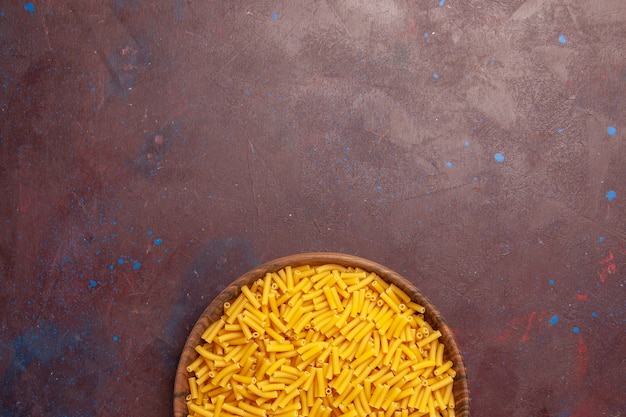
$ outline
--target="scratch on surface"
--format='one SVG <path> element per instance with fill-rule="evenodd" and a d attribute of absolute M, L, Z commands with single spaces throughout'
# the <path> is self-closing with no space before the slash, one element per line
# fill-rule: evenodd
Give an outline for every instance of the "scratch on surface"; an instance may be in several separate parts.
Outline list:
<path fill-rule="evenodd" d="M 44 32 L 48 46 L 48 47 L 51 51 L 52 49 L 51 43 L 49 37 L 49 32 L 43 11 L 40 11 L 40 16 L 42 21 L 42 25 L 44 30 Z"/>
<path fill-rule="evenodd" d="M 524 20 L 532 16 L 539 11 L 539 10 L 547 0 L 528 0 L 522 4 L 513 14 L 510 18 L 510 20 Z"/>
<path fill-rule="evenodd" d="M 92 224 L 96 224 L 89 210 L 85 204 L 84 202 L 84 198 L 80 197 L 76 192 L 72 191 L 71 192 L 71 193 L 75 198 L 80 208 L 83 213 Z"/>
<path fill-rule="evenodd" d="M 351 33 L 347 27 L 344 20 L 341 18 L 335 6 L 332 2 L 331 0 L 326 0 L 326 2 L 330 7 L 333 11 L 333 12 L 350 39 L 354 39 Z"/>
<path fill-rule="evenodd" d="M 598 221 L 593 219 L 586 215 L 577 211 L 566 204 L 557 199 L 544 196 L 541 197 L 548 200 L 553 200 L 559 203 L 559 207 L 564 209 L 593 224 L 597 227 L 603 230 L 607 234 L 618 237 L 623 240 L 626 240 L 626 233 L 620 231 L 615 229 L 611 229 L 607 227 Z"/>
<path fill-rule="evenodd" d="M 248 41 L 242 48 L 237 50 L 237 52 L 233 54 L 233 56 L 224 64 L 220 65 L 217 71 L 215 71 L 214 75 L 209 79 L 207 84 L 212 84 L 227 66 L 228 66 L 240 55 L 245 51 L 247 50 L 249 45 L 250 45 L 251 41 Z"/>
<path fill-rule="evenodd" d="M 567 4 L 567 10 L 569 14 L 569 15 L 573 22 L 576 29 L 580 31 L 581 29 L 581 27 L 575 14 L 575 13 L 572 12 L 571 4 Z"/>
<path fill-rule="evenodd" d="M 189 35 L 200 38 L 200 39 L 207 40 L 207 37 L 193 32 L 188 30 L 187 30 L 184 32 L 188 35 Z"/>

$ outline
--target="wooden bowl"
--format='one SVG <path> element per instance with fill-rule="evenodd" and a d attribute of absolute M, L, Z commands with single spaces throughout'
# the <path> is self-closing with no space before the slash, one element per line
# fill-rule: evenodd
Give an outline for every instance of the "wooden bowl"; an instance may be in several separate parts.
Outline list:
<path fill-rule="evenodd" d="M 240 294 L 240 288 L 245 285 L 250 285 L 255 281 L 264 277 L 267 272 L 275 272 L 287 266 L 295 266 L 308 265 L 315 266 L 332 263 L 350 267 L 357 267 L 369 272 L 373 272 L 386 282 L 393 283 L 404 291 L 417 303 L 426 308 L 425 319 L 434 329 L 438 329 L 442 334 L 440 340 L 446 347 L 446 358 L 453 361 L 456 374 L 453 386 L 453 391 L 455 398 L 455 414 L 459 417 L 470 417 L 468 381 L 462 355 L 455 341 L 452 333 L 438 309 L 426 298 L 424 294 L 410 282 L 395 272 L 375 262 L 355 256 L 337 253 L 315 252 L 287 256 L 266 263 L 246 273 L 234 281 L 218 295 L 205 310 L 192 329 L 182 351 L 175 378 L 173 401 L 174 417 L 183 417 L 188 415 L 187 411 L 186 398 L 190 392 L 188 382 L 190 375 L 187 371 L 186 367 L 197 358 L 196 346 L 201 343 L 201 336 L 208 326 L 223 315 L 223 306 L 225 302 L 234 300 Z"/>

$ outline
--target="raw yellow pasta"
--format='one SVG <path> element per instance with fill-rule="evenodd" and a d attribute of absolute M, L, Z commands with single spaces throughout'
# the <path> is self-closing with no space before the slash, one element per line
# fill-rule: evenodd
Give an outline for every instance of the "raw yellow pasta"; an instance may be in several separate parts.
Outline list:
<path fill-rule="evenodd" d="M 445 361 L 447 362 L 443 364 L 434 370 L 434 374 L 437 376 L 442 375 L 450 369 L 453 365 L 452 361 Z"/>
<path fill-rule="evenodd" d="M 333 264 L 314 266 L 287 267 L 268 274 L 248 286 L 242 286 L 239 297 L 224 305 L 224 313 L 202 333 L 202 344 L 195 347 L 198 357 L 188 364 L 190 395 L 186 398 L 190 416 L 215 417 L 347 417 L 374 416 L 379 417 L 454 417 L 454 363 L 446 358 L 444 345 L 439 342 L 441 333 L 424 320 L 425 309 L 395 284 L 386 282 L 374 273 Z"/>

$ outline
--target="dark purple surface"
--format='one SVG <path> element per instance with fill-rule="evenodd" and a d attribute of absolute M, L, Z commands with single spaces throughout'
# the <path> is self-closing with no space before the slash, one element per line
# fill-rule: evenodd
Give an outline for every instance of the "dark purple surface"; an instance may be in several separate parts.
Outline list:
<path fill-rule="evenodd" d="M 626 7 L 622 0 L 429 1 L 171 2 L 113 0 L 80 2 L 57 1 L 17 2 L 0 6 L 0 163 L 0 304 L 2 308 L 0 332 L 0 416 L 170 415 L 174 373 L 188 331 L 212 298 L 231 281 L 255 265 L 281 256 L 306 251 L 335 251 L 366 257 L 389 267 L 410 279 L 442 310 L 466 355 L 474 416 L 624 416 L 626 221 Z"/>

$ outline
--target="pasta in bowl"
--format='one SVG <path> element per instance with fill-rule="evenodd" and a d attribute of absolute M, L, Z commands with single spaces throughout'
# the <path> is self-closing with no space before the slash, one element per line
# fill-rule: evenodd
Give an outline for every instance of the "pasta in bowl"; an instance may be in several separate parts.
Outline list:
<path fill-rule="evenodd" d="M 174 417 L 192 416 L 215 417 L 287 417 L 428 416 L 469 417 L 469 393 L 463 359 L 451 331 L 434 305 L 410 282 L 393 271 L 377 263 L 355 256 L 332 253 L 308 253 L 284 257 L 264 264 L 244 274 L 220 293 L 206 309 L 194 326 L 183 349 L 176 375 L 174 391 Z"/>

